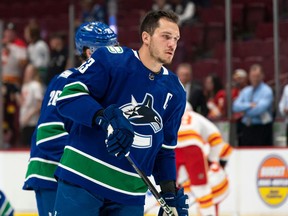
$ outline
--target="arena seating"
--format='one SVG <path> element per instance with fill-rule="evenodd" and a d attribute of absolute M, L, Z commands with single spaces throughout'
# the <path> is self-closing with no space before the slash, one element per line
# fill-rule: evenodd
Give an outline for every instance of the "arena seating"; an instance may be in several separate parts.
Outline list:
<path fill-rule="evenodd" d="M 240 67 L 247 69 L 247 65 L 256 62 L 262 63 L 268 71 L 273 70 L 269 74 L 274 74 L 273 45 L 273 39 L 272 0 L 233 0 L 231 5 L 232 27 L 232 36 L 233 40 L 232 45 L 233 69 Z M 195 19 L 192 24 L 181 26 L 181 37 L 172 67 L 173 69 L 179 63 L 185 61 L 192 63 L 195 71 L 199 70 L 204 72 L 196 72 L 199 77 L 210 72 L 215 71 L 215 67 L 219 67 L 218 72 L 224 75 L 225 69 L 225 0 L 210 0 L 211 6 L 206 8 L 197 7 Z M 50 32 L 59 31 L 63 31 L 68 32 L 68 6 L 70 2 L 74 2 L 76 7 L 76 17 L 80 13 L 79 1 L 63 0 L 57 2 L 57 8 L 54 0 L 44 0 L 40 1 L 34 0 L 17 1 L 5 0 L 1 0 L 0 9 L 0 18 L 6 22 L 11 21 L 16 24 L 19 35 L 23 35 L 23 30 L 25 26 L 31 18 L 36 18 L 41 25 L 44 36 L 48 36 Z M 129 0 L 117 0 L 117 16 L 118 34 L 119 40 L 122 45 L 131 47 L 135 49 L 140 45 L 140 39 L 138 31 L 139 23 L 144 12 L 149 11 L 154 0 L 132 2 Z M 288 58 L 288 21 L 280 19 L 279 28 L 280 39 L 281 73 L 287 72 L 287 64 L 283 59 Z M 279 0 L 279 6 L 281 7 L 283 2 Z"/>

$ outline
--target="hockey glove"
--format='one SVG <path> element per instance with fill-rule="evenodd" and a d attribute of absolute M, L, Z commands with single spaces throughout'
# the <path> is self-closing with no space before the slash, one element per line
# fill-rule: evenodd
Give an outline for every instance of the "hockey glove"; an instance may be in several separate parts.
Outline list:
<path fill-rule="evenodd" d="M 166 193 L 162 194 L 161 192 L 163 198 L 166 202 L 168 206 L 170 206 L 175 216 L 187 216 L 189 215 L 188 211 L 189 207 L 189 204 L 188 195 L 184 194 L 184 190 L 185 189 L 181 188 L 177 191 L 177 193 L 176 195 L 172 193 Z M 158 213 L 158 216 L 166 216 L 166 214 L 161 207 Z"/>
<path fill-rule="evenodd" d="M 134 137 L 134 131 L 132 126 L 128 119 L 126 119 L 121 110 L 114 105 L 111 105 L 105 109 L 102 114 L 101 114 L 96 117 L 96 124 L 102 127 L 103 130 L 107 132 L 106 146 L 108 151 L 111 155 L 115 156 L 120 159 L 129 154 L 131 145 L 132 145 Z"/>

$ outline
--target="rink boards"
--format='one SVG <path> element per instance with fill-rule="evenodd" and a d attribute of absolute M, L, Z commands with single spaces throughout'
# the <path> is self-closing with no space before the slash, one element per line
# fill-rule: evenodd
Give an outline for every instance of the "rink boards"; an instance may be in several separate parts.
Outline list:
<path fill-rule="evenodd" d="M 221 216 L 271 216 L 287 216 L 288 208 L 288 148 L 255 148 L 249 149 L 245 148 L 234 150 L 226 170 L 228 174 L 230 183 L 230 193 L 226 200 L 220 206 Z M 35 202 L 34 193 L 29 191 L 23 191 L 22 188 L 26 170 L 27 162 L 29 158 L 29 151 L 2 151 L 0 154 L 0 188 L 4 191 L 14 207 L 16 212 L 15 216 L 35 216 L 37 211 Z M 147 196 L 145 209 L 147 212 L 146 216 L 152 216 L 157 215 L 159 207 L 155 201 L 154 197 L 149 193 Z M 196 204 L 193 204 L 190 209 L 191 215 L 196 215 Z"/>

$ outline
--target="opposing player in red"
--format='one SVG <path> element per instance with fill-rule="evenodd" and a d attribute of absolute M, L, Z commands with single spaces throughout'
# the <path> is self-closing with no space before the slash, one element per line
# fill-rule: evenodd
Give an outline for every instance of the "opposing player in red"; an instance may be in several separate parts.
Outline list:
<path fill-rule="evenodd" d="M 224 167 L 232 151 L 232 148 L 229 144 L 225 143 L 218 128 L 210 121 L 201 115 L 193 111 L 191 105 L 187 102 L 185 111 L 178 134 L 178 141 L 176 151 L 176 167 L 179 172 L 181 166 L 185 166 L 189 179 L 188 189 L 192 191 L 193 195 L 196 199 L 201 216 L 217 216 L 218 205 L 228 195 L 228 181 L 227 176 L 224 170 Z M 178 184 L 181 177 L 178 171 Z"/>

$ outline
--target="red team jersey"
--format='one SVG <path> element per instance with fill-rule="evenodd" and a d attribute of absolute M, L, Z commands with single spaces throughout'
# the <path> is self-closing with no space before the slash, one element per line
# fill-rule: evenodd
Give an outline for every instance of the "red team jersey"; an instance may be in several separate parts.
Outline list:
<path fill-rule="evenodd" d="M 189 189 L 193 189 L 193 185 L 198 186 L 206 184 L 209 184 L 211 190 L 211 194 L 196 200 L 200 205 L 200 209 L 213 204 L 217 204 L 224 200 L 228 193 L 228 178 L 223 168 L 219 164 L 219 160 L 227 160 L 232 151 L 232 147 L 229 144 L 225 143 L 219 130 L 213 123 L 201 115 L 187 108 L 183 116 L 181 124 L 178 134 L 178 141 L 176 151 L 176 166 L 179 171 L 180 166 L 184 165 L 189 176 Z M 210 166 L 207 164 L 209 160 Z"/>

